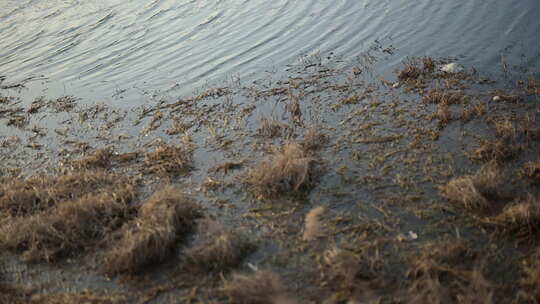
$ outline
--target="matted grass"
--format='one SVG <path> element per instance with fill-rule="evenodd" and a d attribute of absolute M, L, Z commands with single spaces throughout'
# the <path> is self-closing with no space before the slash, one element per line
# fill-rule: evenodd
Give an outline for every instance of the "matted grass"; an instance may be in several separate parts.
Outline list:
<path fill-rule="evenodd" d="M 245 274 L 233 274 L 231 278 L 225 281 L 223 289 L 224 293 L 229 297 L 231 303 L 246 304 L 297 304 L 299 302 L 290 296 L 287 290 L 277 274 L 267 271 L 256 271 L 255 273 L 247 275 Z"/>
<path fill-rule="evenodd" d="M 199 207 L 189 196 L 173 186 L 168 186 L 154 194 L 144 202 L 139 209 L 138 216 L 119 230 L 108 242 L 112 247 L 105 253 L 103 271 L 110 276 L 121 273 L 137 273 L 145 266 L 151 263 L 161 262 L 171 254 L 181 236 L 192 229 L 195 220 L 199 215 Z"/>

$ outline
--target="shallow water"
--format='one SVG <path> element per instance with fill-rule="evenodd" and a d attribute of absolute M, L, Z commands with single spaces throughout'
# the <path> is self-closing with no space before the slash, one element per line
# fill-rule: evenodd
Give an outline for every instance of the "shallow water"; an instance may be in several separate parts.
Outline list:
<path fill-rule="evenodd" d="M 324 56 L 334 53 L 347 61 L 359 54 L 377 39 L 388 39 L 400 52 L 394 63 L 409 55 L 457 56 L 466 55 L 461 60 L 486 74 L 500 68 L 501 58 L 535 68 L 540 62 L 537 34 L 540 30 L 540 20 L 534 15 L 540 8 L 540 2 L 533 0 L 510 2 L 502 0 L 490 1 L 438 1 L 434 0 L 410 1 L 371 0 L 307 1 L 278 0 L 274 1 L 223 0 L 213 1 L 179 1 L 171 0 L 141 1 L 99 0 L 93 1 L 7 0 L 0 3 L 0 75 L 5 75 L 12 81 L 20 81 L 30 77 L 37 77 L 46 81 L 32 90 L 34 95 L 44 94 L 51 96 L 70 94 L 94 100 L 121 100 L 129 105 L 138 104 L 148 99 L 149 92 L 159 92 L 168 96 L 186 95 L 209 82 L 220 81 L 233 77 L 248 81 L 281 70 L 303 56 L 320 52 Z"/>

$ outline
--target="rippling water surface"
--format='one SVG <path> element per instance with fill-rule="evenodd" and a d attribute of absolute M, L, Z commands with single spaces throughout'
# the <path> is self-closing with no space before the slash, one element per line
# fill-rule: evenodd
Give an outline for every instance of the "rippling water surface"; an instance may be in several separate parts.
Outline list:
<path fill-rule="evenodd" d="M 261 76 L 265 71 L 282 69 L 303 55 L 319 52 L 325 54 L 332 52 L 347 60 L 359 54 L 376 39 L 388 39 L 399 51 L 399 57 L 410 55 L 466 56 L 465 61 L 483 72 L 492 72 L 501 61 L 501 53 L 523 59 L 523 65 L 535 68 L 540 63 L 538 35 L 540 31 L 540 2 L 536 0 L 509 1 L 459 0 L 454 1 L 428 0 L 409 1 L 405 0 L 276 0 L 272 1 L 248 0 L 158 0 L 154 1 L 96 0 L 89 1 L 57 0 L 2 0 L 0 4 L 0 73 L 14 81 L 37 76 L 46 78 L 47 95 L 70 94 L 95 99 L 110 99 L 122 92 L 123 100 L 136 104 L 144 99 L 144 92 L 152 91 L 169 92 L 174 95 L 186 94 L 208 81 L 224 79 L 233 75 L 246 79 Z"/>

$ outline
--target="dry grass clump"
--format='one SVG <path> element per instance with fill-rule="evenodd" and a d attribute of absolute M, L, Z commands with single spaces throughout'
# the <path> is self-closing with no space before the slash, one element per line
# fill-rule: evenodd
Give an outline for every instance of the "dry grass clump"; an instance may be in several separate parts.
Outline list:
<path fill-rule="evenodd" d="M 190 263 L 198 268 L 211 271 L 216 270 L 222 270 L 234 267 L 241 263 L 242 259 L 254 248 L 243 235 L 237 232 L 227 230 L 220 224 L 214 221 L 206 220 L 198 224 L 203 233 L 198 245 L 186 251 L 186 255 Z"/>
<path fill-rule="evenodd" d="M 502 160 L 510 158 L 514 156 L 523 149 L 522 145 L 518 144 L 514 141 L 507 138 L 498 138 L 493 140 L 481 140 L 479 143 L 472 151 L 468 153 L 469 158 L 473 160 Z"/>
<path fill-rule="evenodd" d="M 540 248 L 537 247 L 533 253 L 523 264 L 524 278 L 520 280 L 520 284 L 521 288 L 518 294 L 518 303 L 539 303 L 540 297 Z"/>
<path fill-rule="evenodd" d="M 446 185 L 439 187 L 440 195 L 444 198 L 453 203 L 458 204 L 468 209 L 481 210 L 486 210 L 491 206 L 490 201 L 498 197 L 497 188 L 499 184 L 500 174 L 495 164 L 489 163 L 481 168 L 473 175 L 467 175 L 450 180 Z"/>
<path fill-rule="evenodd" d="M 112 238 L 108 243 L 113 245 L 105 255 L 103 271 L 111 276 L 120 273 L 137 273 L 146 265 L 153 262 L 161 262 L 169 255 L 180 237 L 192 228 L 194 221 L 199 216 L 199 209 L 192 199 L 172 186 L 168 186 L 155 193 L 142 204 L 135 219 L 122 227 Z"/>
<path fill-rule="evenodd" d="M 442 104 L 438 104 L 437 109 L 436 115 L 435 116 L 439 119 L 440 123 L 445 124 L 449 123 L 451 120 L 451 112 L 450 112 L 448 104 L 444 103 L 440 103 Z"/>
<path fill-rule="evenodd" d="M 261 161 L 254 165 L 248 170 L 244 179 L 251 189 L 253 193 L 260 197 L 271 197 L 283 193 L 298 191 L 303 188 L 307 188 L 313 184 L 315 176 L 315 168 L 318 161 L 315 157 L 309 154 L 298 143 L 290 143 L 284 145 L 269 158 Z"/>
<path fill-rule="evenodd" d="M 117 188 L 113 191 L 84 196 L 76 200 L 63 202 L 51 209 L 28 217 L 17 217 L 11 218 L 0 227 L 0 244 L 5 248 L 21 253 L 23 259 L 28 262 L 41 261 L 51 261 L 59 257 L 96 245 L 106 237 L 108 233 L 118 228 L 128 215 L 129 210 L 128 203 L 135 198 L 135 191 L 132 185 L 126 184 Z"/>
<path fill-rule="evenodd" d="M 468 247 L 463 241 L 455 240 L 429 243 L 424 246 L 420 255 L 412 257 L 407 275 L 412 280 L 405 294 L 405 303 L 480 303 L 493 303 L 493 288 L 489 282 L 484 279 L 482 272 L 478 269 L 470 269 L 465 262 L 471 258 Z"/>
<path fill-rule="evenodd" d="M 520 170 L 520 175 L 529 179 L 532 183 L 536 184 L 540 184 L 540 160 L 536 160 L 538 161 L 527 162 L 524 166 L 522 170 Z"/>
<path fill-rule="evenodd" d="M 87 304 L 112 304 L 129 303 L 126 297 L 121 295 L 100 295 L 94 294 L 89 291 L 85 291 L 81 293 L 57 293 L 34 295 L 28 303 L 37 303 L 60 304 L 82 303 Z"/>
<path fill-rule="evenodd" d="M 461 120 L 465 122 L 469 121 L 475 118 L 480 117 L 486 113 L 486 106 L 480 103 L 476 103 L 478 104 L 468 105 L 463 105 L 461 109 Z"/>
<path fill-rule="evenodd" d="M 530 77 L 527 82 L 526 91 L 529 94 L 533 95 L 540 96 L 540 81 L 536 80 L 534 77 Z"/>
<path fill-rule="evenodd" d="M 463 100 L 464 94 L 461 92 L 450 91 L 446 89 L 438 88 L 430 89 L 427 94 L 423 95 L 422 102 L 428 104 L 447 104 L 445 105 L 458 104 Z"/>
<path fill-rule="evenodd" d="M 230 298 L 231 303 L 246 304 L 297 304 L 299 302 L 290 296 L 278 275 L 268 271 L 256 271 L 255 273 L 248 275 L 236 273 L 232 275 L 231 279 L 224 282 L 223 292 Z"/>
<path fill-rule="evenodd" d="M 149 152 L 145 154 L 144 162 L 145 166 L 144 173 L 156 174 L 163 177 L 172 177 L 188 173 L 192 168 L 192 150 L 187 147 L 174 146 L 166 144 L 162 144 L 161 146 L 157 147 L 155 151 Z"/>
<path fill-rule="evenodd" d="M 76 169 L 81 169 L 102 168 L 106 168 L 110 165 L 111 159 L 113 155 L 111 149 L 104 148 L 106 149 L 99 149 L 94 151 L 84 158 L 79 160 L 75 160 L 70 163 Z"/>
<path fill-rule="evenodd" d="M 320 132 L 317 128 L 309 128 L 305 133 L 303 138 L 300 142 L 300 144 L 305 151 L 314 151 L 318 150 L 323 147 L 327 140 L 327 138 L 324 133 Z"/>
<path fill-rule="evenodd" d="M 435 61 L 433 58 L 429 57 L 424 57 L 422 58 L 423 70 L 426 72 L 434 72 L 435 68 Z"/>
<path fill-rule="evenodd" d="M 315 239 L 321 236 L 322 225 L 320 221 L 320 217 L 322 216 L 326 209 L 322 206 L 314 208 L 307 213 L 305 217 L 304 225 L 304 229 L 302 237 L 302 240 L 306 241 L 310 241 Z"/>
<path fill-rule="evenodd" d="M 417 79 L 423 74 L 423 70 L 420 68 L 419 63 L 413 60 L 409 60 L 409 61 L 404 63 L 404 67 L 400 70 L 396 70 L 395 72 L 399 81 L 408 81 Z"/>
<path fill-rule="evenodd" d="M 515 202 L 505 207 L 501 213 L 493 217 L 486 219 L 486 222 L 493 224 L 499 227 L 503 230 L 509 233 L 515 233 L 521 236 L 529 236 L 537 234 L 540 230 L 540 199 L 531 196 L 524 200 Z"/>
<path fill-rule="evenodd" d="M 270 117 L 271 118 L 264 117 L 260 118 L 259 127 L 256 132 L 261 136 L 269 138 L 272 138 L 284 135 L 290 131 L 290 127 L 286 124 L 277 122 L 274 118 Z"/>
<path fill-rule="evenodd" d="M 33 214 L 51 208 L 62 201 L 69 200 L 75 200 L 87 194 L 98 192 L 106 192 L 120 184 L 128 182 L 125 178 L 114 174 L 97 171 L 85 171 L 81 172 L 71 172 L 67 174 L 54 176 L 35 176 L 24 179 L 20 178 L 14 178 L 0 185 L 0 210 L 7 213 L 12 216 L 19 216 Z"/>

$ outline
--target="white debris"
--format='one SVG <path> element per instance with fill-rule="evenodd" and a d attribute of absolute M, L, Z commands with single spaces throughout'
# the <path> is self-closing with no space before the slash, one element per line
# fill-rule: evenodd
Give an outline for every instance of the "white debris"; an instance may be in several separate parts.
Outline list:
<path fill-rule="evenodd" d="M 499 96 L 494 96 L 492 99 L 492 101 L 496 102 L 501 100 L 501 97 Z"/>
<path fill-rule="evenodd" d="M 400 82 L 397 82 L 393 84 L 392 87 L 393 88 L 399 88 L 400 84 Z"/>
<path fill-rule="evenodd" d="M 450 63 L 443 65 L 440 69 L 441 71 L 449 73 L 458 73 L 462 71 L 463 71 L 463 67 L 456 63 Z"/>
<path fill-rule="evenodd" d="M 409 231 L 408 233 L 398 235 L 397 239 L 401 242 L 406 241 L 412 241 L 418 239 L 418 235 L 414 232 L 413 231 Z"/>

